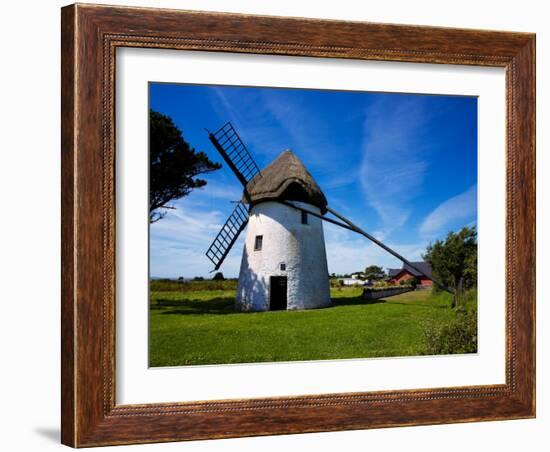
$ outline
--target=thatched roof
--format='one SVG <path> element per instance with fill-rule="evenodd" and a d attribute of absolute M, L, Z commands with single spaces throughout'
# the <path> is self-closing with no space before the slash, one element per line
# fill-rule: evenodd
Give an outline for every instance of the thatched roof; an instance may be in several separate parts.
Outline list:
<path fill-rule="evenodd" d="M 319 186 L 295 154 L 291 150 L 286 150 L 279 155 L 275 160 L 266 167 L 255 177 L 248 183 L 246 188 L 249 194 L 251 204 L 256 204 L 263 201 L 279 199 L 300 201 L 309 203 L 320 208 L 324 214 L 326 211 L 327 201 Z"/>

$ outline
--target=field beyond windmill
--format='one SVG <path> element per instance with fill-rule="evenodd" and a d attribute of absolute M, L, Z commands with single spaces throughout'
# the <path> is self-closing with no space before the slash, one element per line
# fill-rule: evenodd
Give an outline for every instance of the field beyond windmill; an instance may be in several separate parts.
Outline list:
<path fill-rule="evenodd" d="M 330 308 L 299 311 L 278 311 L 254 313 L 236 312 L 234 306 L 237 280 L 211 281 L 152 281 L 150 308 L 150 363 L 151 367 L 191 365 L 366 358 L 377 357 L 414 356 L 432 354 L 451 353 L 450 347 L 454 347 L 454 353 L 470 352 L 445 343 L 438 337 L 431 337 L 441 325 L 452 325 L 456 315 L 454 311 L 448 308 L 452 296 L 446 292 L 434 293 L 430 290 L 417 290 L 385 299 L 367 301 L 362 298 L 362 287 L 331 287 L 331 297 L 334 305 Z M 475 292 L 469 292 L 465 306 L 476 306 Z M 440 349 L 434 350 L 434 341 Z"/>

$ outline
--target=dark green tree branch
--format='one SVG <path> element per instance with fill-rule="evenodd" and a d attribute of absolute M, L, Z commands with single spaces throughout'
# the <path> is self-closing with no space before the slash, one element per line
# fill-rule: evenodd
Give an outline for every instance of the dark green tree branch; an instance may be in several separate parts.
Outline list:
<path fill-rule="evenodd" d="M 474 227 L 464 227 L 458 232 L 450 232 L 444 241 L 438 240 L 434 243 L 429 245 L 425 255 L 423 255 L 424 260 L 431 264 L 433 275 L 448 287 L 454 289 L 455 294 L 453 298 L 453 307 L 457 306 L 458 300 L 462 295 L 464 290 L 473 287 L 477 285 L 477 234 Z"/>
<path fill-rule="evenodd" d="M 150 181 L 149 194 L 149 215 L 150 223 L 158 221 L 166 215 L 166 209 L 174 208 L 168 204 L 173 201 L 188 195 L 193 189 L 205 186 L 207 182 L 203 179 L 197 178 L 198 175 L 206 174 L 221 168 L 220 164 L 210 160 L 204 152 L 195 151 L 183 138 L 181 130 L 176 126 L 171 118 L 155 111 L 150 109 L 149 118 Z"/>

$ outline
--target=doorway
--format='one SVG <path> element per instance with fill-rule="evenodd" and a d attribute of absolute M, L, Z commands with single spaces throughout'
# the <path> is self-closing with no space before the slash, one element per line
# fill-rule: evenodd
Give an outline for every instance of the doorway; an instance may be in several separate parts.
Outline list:
<path fill-rule="evenodd" d="M 271 276 L 270 279 L 270 310 L 287 310 L 287 276 Z"/>

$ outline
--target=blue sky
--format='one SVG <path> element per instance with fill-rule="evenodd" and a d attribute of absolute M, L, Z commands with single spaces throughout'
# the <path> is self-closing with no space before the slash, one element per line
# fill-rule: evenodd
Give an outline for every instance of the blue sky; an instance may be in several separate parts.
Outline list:
<path fill-rule="evenodd" d="M 213 161 L 224 162 L 209 141 L 205 129 L 215 130 L 228 121 L 232 122 L 261 168 L 267 165 L 285 149 L 292 149 L 303 162 L 323 190 L 330 206 L 411 260 L 420 260 L 428 244 L 465 225 L 477 224 L 477 99 L 473 97 L 245 87 L 162 84 L 150 83 L 150 107 L 171 117 L 182 131 L 185 139 L 198 150 L 206 152 Z M 230 169 L 224 165 L 222 169 L 206 176 L 207 186 L 193 191 L 190 195 L 172 203 L 175 208 L 150 228 L 150 274 L 157 277 L 208 276 L 213 266 L 203 254 L 235 206 L 230 202 L 241 198 L 242 188 Z M 325 233 L 329 272 L 348 273 L 372 264 L 388 267 L 401 267 L 400 262 L 361 236 L 325 222 Z M 221 268 L 226 277 L 238 275 L 244 235 L 243 233 Z"/>

